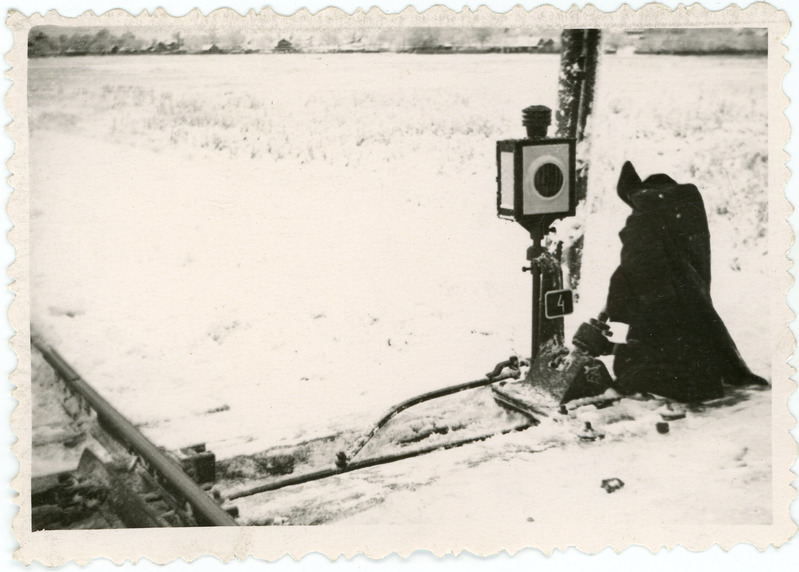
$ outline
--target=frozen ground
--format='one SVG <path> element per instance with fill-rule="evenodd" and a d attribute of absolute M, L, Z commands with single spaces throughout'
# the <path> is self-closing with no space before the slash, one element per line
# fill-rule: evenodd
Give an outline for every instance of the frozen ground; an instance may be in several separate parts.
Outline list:
<path fill-rule="evenodd" d="M 172 447 L 204 441 L 222 458 L 336 430 L 365 428 L 390 405 L 417 392 L 478 378 L 512 353 L 529 354 L 529 276 L 520 272 L 528 240 L 522 228 L 495 219 L 494 141 L 523 135 L 519 110 L 532 102 L 554 106 L 558 56 L 424 56 L 387 55 L 74 58 L 33 60 L 30 68 L 32 322 L 91 382 L 159 444 Z M 601 309 L 609 276 L 618 261 L 618 234 L 628 210 L 615 196 L 615 181 L 622 162 L 632 160 L 642 175 L 665 171 L 681 182 L 694 182 L 703 190 L 712 230 L 714 303 L 754 371 L 770 379 L 766 258 L 766 59 L 607 57 L 602 69 L 593 131 L 591 199 L 574 220 L 558 227 L 565 241 L 578 223 L 586 230 L 584 281 L 569 329 Z M 678 434 L 651 437 L 675 447 L 656 450 L 660 460 L 687 447 L 685 463 L 701 462 L 709 432 L 727 447 L 707 463 L 732 463 L 743 442 L 722 436 L 727 424 L 769 426 L 768 391 L 740 408 L 697 418 Z M 456 464 L 488 450 L 485 479 L 499 472 L 531 435 L 530 431 L 447 456 Z M 758 509 L 734 509 L 740 518 L 762 520 L 771 488 L 761 474 L 768 459 L 767 434 L 754 433 L 749 451 L 759 451 L 758 469 L 739 469 L 754 479 Z M 608 442 L 601 457 L 644 478 L 652 465 L 640 451 Z M 543 453 L 518 471 L 556 471 L 567 468 L 568 450 Z M 451 499 L 470 481 L 469 470 L 430 488 L 454 486 Z M 435 463 L 418 460 L 424 471 L 441 474 Z M 682 503 L 685 519 L 705 514 Z M 728 514 L 720 508 L 705 518 L 724 520 Z M 672 67 L 680 66 L 680 84 L 670 81 Z"/>
<path fill-rule="evenodd" d="M 276 491 L 234 500 L 245 524 L 306 524 L 339 523 L 358 525 L 431 525 L 468 526 L 500 520 L 508 528 L 530 527 L 530 534 L 570 526 L 574 518 L 588 519 L 598 527 L 634 523 L 766 524 L 772 522 L 770 428 L 762 421 L 770 416 L 770 392 L 742 391 L 724 403 L 690 410 L 685 419 L 670 422 L 670 433 L 660 435 L 655 427 L 663 402 L 626 399 L 605 410 L 588 406 L 525 431 L 493 438 L 486 441 Z M 577 436 L 586 420 L 606 435 L 602 440 L 583 441 Z M 602 480 L 620 479 L 625 485 L 611 494 L 601 487 Z"/>

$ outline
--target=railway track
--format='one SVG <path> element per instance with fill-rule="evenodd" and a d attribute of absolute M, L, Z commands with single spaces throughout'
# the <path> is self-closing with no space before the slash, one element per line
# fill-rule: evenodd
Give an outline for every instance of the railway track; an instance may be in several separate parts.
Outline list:
<path fill-rule="evenodd" d="M 402 402 L 387 412 L 367 435 L 351 430 L 288 445 L 276 445 L 258 453 L 219 460 L 201 444 L 170 452 L 156 446 L 92 387 L 52 346 L 36 334 L 32 335 L 32 376 L 34 403 L 32 505 L 33 509 L 32 529 L 228 526 L 260 524 L 303 524 L 305 516 L 299 514 L 285 520 L 253 517 L 253 505 L 267 505 L 278 500 L 271 492 L 400 461 L 526 429 L 538 423 L 530 416 L 511 413 L 496 406 L 489 386 L 497 382 L 520 377 L 516 358 L 501 363 L 482 379 L 429 392 Z M 396 414 L 426 401 L 432 405 L 413 408 L 415 413 L 395 422 Z M 245 504 L 242 517 L 233 502 Z M 382 430 L 391 419 L 391 429 Z"/>
<path fill-rule="evenodd" d="M 48 343 L 34 335 L 31 340 L 33 415 L 32 529 L 37 530 L 108 528 L 267 525 L 310 525 L 336 521 L 378 505 L 390 494 L 435 482 L 413 474 L 425 465 L 410 461 L 416 457 L 522 431 L 543 423 L 547 416 L 530 410 L 524 397 L 531 388 L 513 381 L 523 376 L 516 358 L 501 362 L 481 379 L 436 390 L 407 399 L 391 408 L 366 433 L 352 429 L 299 442 L 274 444 L 263 450 L 228 456 L 219 460 L 202 444 L 171 451 L 156 446 L 107 401 Z M 607 408 L 619 398 L 599 396 L 571 402 L 557 411 L 563 440 L 593 441 L 603 435 L 569 414 L 578 407 Z M 685 418 L 686 412 L 654 397 L 640 397 L 640 401 L 653 403 L 643 409 L 658 413 L 665 422 Z M 551 431 L 544 431 L 539 443 L 533 435 L 524 446 L 538 451 L 553 446 Z M 714 407 L 746 398 L 743 390 L 715 402 Z M 450 466 L 450 471 L 472 466 L 474 459 Z M 399 461 L 409 461 L 404 469 L 382 469 Z M 402 413 L 413 406 L 413 414 Z"/>
<path fill-rule="evenodd" d="M 237 526 L 235 507 L 222 508 L 222 497 L 214 494 L 215 458 L 202 444 L 175 451 L 166 451 L 156 446 L 76 372 L 57 351 L 39 336 L 32 335 L 32 370 L 38 372 L 33 381 L 34 401 L 32 502 L 32 526 L 34 530 L 48 529 L 213 526 Z"/>

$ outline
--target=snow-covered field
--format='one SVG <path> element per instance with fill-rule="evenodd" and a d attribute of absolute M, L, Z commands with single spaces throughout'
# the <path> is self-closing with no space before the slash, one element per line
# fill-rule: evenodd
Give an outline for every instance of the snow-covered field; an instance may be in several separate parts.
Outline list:
<path fill-rule="evenodd" d="M 221 458 L 340 429 L 367 428 L 389 405 L 419 392 L 480 377 L 509 354 L 529 354 L 530 282 L 521 271 L 529 239 L 521 227 L 495 219 L 495 140 L 523 136 L 520 109 L 534 103 L 555 106 L 558 57 L 520 55 L 426 56 L 379 54 L 352 55 L 59 58 L 31 60 L 29 86 L 31 141 L 31 321 L 75 367 L 157 443 L 171 447 L 205 441 Z M 580 300 L 567 330 L 601 310 L 610 274 L 618 261 L 618 233 L 629 210 L 614 194 L 621 163 L 631 159 L 643 176 L 664 171 L 681 182 L 695 182 L 704 194 L 712 232 L 714 300 L 742 353 L 755 372 L 770 379 L 767 292 L 767 171 L 766 60 L 758 58 L 607 56 L 603 64 L 592 126 L 590 199 L 574 219 L 558 225 L 565 241 L 576 225 L 585 225 L 586 240 Z M 754 406 L 764 433 L 755 432 L 753 447 L 768 456 L 768 399 Z M 770 496 L 766 478 L 758 502 Z M 705 416 L 711 425 L 728 413 Z"/>

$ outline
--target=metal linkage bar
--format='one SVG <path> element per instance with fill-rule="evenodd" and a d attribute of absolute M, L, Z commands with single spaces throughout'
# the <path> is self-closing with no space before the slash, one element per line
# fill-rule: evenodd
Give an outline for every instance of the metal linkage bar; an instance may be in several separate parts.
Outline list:
<path fill-rule="evenodd" d="M 420 456 L 442 449 L 449 449 L 490 438 L 497 435 L 524 430 L 538 423 L 537 419 L 526 412 L 520 412 L 529 419 L 511 428 L 433 445 L 410 451 L 374 457 L 353 462 L 353 457 L 358 454 L 375 434 L 399 413 L 410 407 L 430 400 L 481 387 L 519 376 L 519 360 L 514 355 L 509 360 L 498 363 L 492 372 L 488 373 L 485 378 L 428 392 L 406 400 L 391 408 L 375 425 L 370 432 L 358 440 L 348 453 L 339 451 L 335 466 L 259 485 L 228 495 L 228 501 L 257 494 L 324 479 L 345 473 Z M 502 373 L 506 368 L 510 368 L 510 373 Z"/>
<path fill-rule="evenodd" d="M 275 490 L 319 480 L 362 469 L 403 460 L 427 454 L 441 449 L 446 450 L 462 446 L 474 442 L 486 440 L 494 436 L 507 434 L 524 430 L 537 424 L 537 421 L 526 413 L 522 411 L 524 415 L 528 416 L 528 421 L 520 423 L 513 427 L 496 432 L 487 433 L 455 441 L 438 444 L 407 452 L 370 458 L 353 462 L 344 466 L 334 466 L 316 471 L 252 487 L 246 490 L 242 490 L 229 495 L 227 500 L 233 500 Z"/>
<path fill-rule="evenodd" d="M 509 360 L 498 363 L 492 372 L 487 373 L 485 378 L 448 387 L 424 393 L 404 401 L 390 409 L 373 427 L 369 433 L 360 438 L 352 448 L 347 452 L 342 451 L 337 454 L 337 465 L 344 468 L 364 447 L 380 429 L 399 413 L 411 407 L 427 401 L 495 383 L 511 377 L 518 377 L 519 359 L 513 355 Z M 499 375 L 506 367 L 510 367 L 514 372 L 507 375 Z"/>
<path fill-rule="evenodd" d="M 210 526 L 237 526 L 235 520 L 190 479 L 176 463 L 167 457 L 77 373 L 56 350 L 41 340 L 31 339 L 32 344 L 40 351 L 47 362 L 73 391 L 86 400 L 108 431 L 121 440 L 150 467 L 160 475 L 168 485 L 192 507 L 194 517 L 199 524 Z"/>

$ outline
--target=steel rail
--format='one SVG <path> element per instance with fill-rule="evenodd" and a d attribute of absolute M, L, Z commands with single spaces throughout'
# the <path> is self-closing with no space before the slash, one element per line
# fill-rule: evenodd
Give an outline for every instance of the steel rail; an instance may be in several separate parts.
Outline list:
<path fill-rule="evenodd" d="M 50 345 L 32 336 L 31 342 L 42 354 L 45 360 L 56 372 L 68 387 L 83 398 L 97 414 L 104 426 L 138 455 L 151 467 L 179 494 L 190 504 L 198 524 L 210 526 L 237 526 L 235 520 L 213 500 L 173 461 L 166 456 L 73 369 L 65 359 Z"/>
<path fill-rule="evenodd" d="M 440 449 L 446 450 L 459 447 L 474 442 L 486 440 L 492 437 L 525 430 L 537 424 L 535 419 L 527 413 L 522 412 L 529 420 L 506 429 L 449 442 L 441 443 L 412 451 L 370 458 L 353 462 L 345 466 L 336 465 L 325 469 L 259 485 L 227 495 L 227 500 L 233 500 L 283 488 L 320 480 L 362 469 L 412 458 L 430 453 Z"/>

